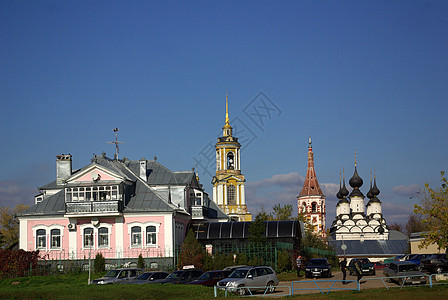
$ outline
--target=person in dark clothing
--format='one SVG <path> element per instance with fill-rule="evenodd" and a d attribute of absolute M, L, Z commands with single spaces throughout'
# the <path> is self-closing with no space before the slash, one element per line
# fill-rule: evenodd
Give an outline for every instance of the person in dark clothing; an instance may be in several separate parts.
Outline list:
<path fill-rule="evenodd" d="M 297 276 L 300 277 L 301 277 L 300 270 L 301 272 L 302 262 L 302 257 L 299 255 L 296 260 L 297 268 Z"/>
<path fill-rule="evenodd" d="M 346 277 L 346 270 L 347 264 L 347 260 L 344 256 L 344 259 L 340 262 L 340 266 L 343 276 L 342 280 L 344 285 L 348 283 L 346 281 L 345 283 Z"/>
<path fill-rule="evenodd" d="M 362 277 L 363 277 L 362 274 L 362 265 L 360 260 L 357 260 L 355 264 L 355 272 L 357 276 L 357 280 L 359 284 Z"/>

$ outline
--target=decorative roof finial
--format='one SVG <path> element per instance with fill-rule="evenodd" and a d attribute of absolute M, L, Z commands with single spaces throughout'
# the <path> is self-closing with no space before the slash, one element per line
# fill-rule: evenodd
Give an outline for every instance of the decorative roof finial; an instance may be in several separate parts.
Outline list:
<path fill-rule="evenodd" d="M 356 159 L 357 153 L 355 148 L 355 169 L 357 166 L 357 157 Z"/>
<path fill-rule="evenodd" d="M 229 121 L 228 106 L 228 95 L 226 90 L 226 113 L 225 124 L 228 125 L 229 125 Z"/>

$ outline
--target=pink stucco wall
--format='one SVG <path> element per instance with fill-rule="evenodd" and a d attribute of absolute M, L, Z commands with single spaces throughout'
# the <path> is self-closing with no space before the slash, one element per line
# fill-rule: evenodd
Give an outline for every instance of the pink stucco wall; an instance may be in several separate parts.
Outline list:
<path fill-rule="evenodd" d="M 47 259 L 65 259 L 74 258 L 81 259 L 88 258 L 89 254 L 93 258 L 98 252 L 102 253 L 105 258 L 116 258 L 137 257 L 141 254 L 145 257 L 165 256 L 165 228 L 164 217 L 159 215 L 155 216 L 148 215 L 139 217 L 127 216 L 123 217 L 123 247 L 117 247 L 117 240 L 116 232 L 117 220 L 121 221 L 121 217 L 117 218 L 113 217 L 105 218 L 99 218 L 100 227 L 105 224 L 110 225 L 109 238 L 109 248 L 83 249 L 83 230 L 81 226 L 87 224 L 91 225 L 91 218 L 78 218 L 76 224 L 76 253 L 70 253 L 70 246 L 69 236 L 74 233 L 69 231 L 67 227 L 69 223 L 69 219 L 40 219 L 28 220 L 27 229 L 27 248 L 24 250 L 36 250 L 36 238 L 35 234 L 36 226 L 40 225 L 47 226 L 58 225 L 63 226 L 61 240 L 61 249 L 50 249 L 51 242 L 50 239 L 50 229 L 47 228 L 46 236 L 47 250 L 39 249 L 41 253 L 41 257 Z M 147 222 L 153 222 L 158 224 L 157 241 L 157 245 L 149 247 L 130 248 L 130 229 L 128 223 L 138 222 L 143 224 Z M 94 236 L 95 246 L 98 246 L 98 236 L 97 231 L 94 231 Z M 179 222 L 185 223 L 185 229 L 188 221 L 180 219 Z"/>

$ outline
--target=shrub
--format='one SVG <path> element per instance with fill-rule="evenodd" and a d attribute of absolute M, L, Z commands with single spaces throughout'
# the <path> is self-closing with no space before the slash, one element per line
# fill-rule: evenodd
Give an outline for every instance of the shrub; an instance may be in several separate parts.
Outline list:
<path fill-rule="evenodd" d="M 99 253 L 97 253 L 94 260 L 94 272 L 97 273 L 103 272 L 105 269 L 105 259 L 102 254 L 101 252 Z"/>
<path fill-rule="evenodd" d="M 143 269 L 144 269 L 145 265 L 143 256 L 142 255 L 141 253 L 138 258 L 137 267 Z"/>

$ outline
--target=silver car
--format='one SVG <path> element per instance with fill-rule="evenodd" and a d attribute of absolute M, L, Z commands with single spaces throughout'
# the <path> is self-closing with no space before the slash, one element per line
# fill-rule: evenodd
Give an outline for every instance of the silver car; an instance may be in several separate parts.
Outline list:
<path fill-rule="evenodd" d="M 92 281 L 92 284 L 102 285 L 105 284 L 113 284 L 125 281 L 133 280 L 134 279 L 143 273 L 143 270 L 138 268 L 127 268 L 125 269 L 115 269 L 110 271 L 103 277 Z"/>
<path fill-rule="evenodd" d="M 227 290 L 231 292 L 234 292 L 240 295 L 244 295 L 250 291 L 257 290 L 265 290 L 269 293 L 276 291 L 274 287 L 278 285 L 279 281 L 275 272 L 271 267 L 265 266 L 258 266 L 254 267 L 249 267 L 239 268 L 232 272 L 229 277 L 222 280 L 217 283 L 218 288 Z"/>

